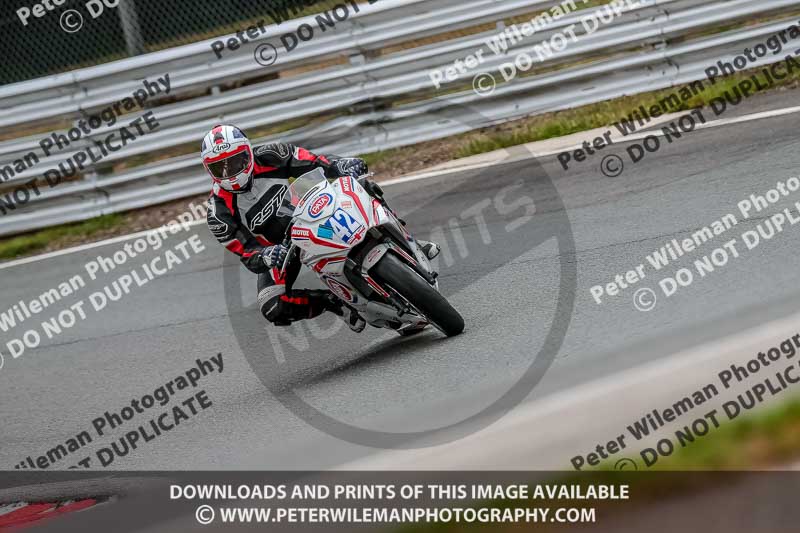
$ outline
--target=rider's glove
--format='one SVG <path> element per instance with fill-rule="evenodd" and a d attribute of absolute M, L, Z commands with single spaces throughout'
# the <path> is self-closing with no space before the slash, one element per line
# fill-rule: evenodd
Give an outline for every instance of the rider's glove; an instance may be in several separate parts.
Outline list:
<path fill-rule="evenodd" d="M 337 170 L 341 176 L 351 176 L 355 178 L 368 173 L 368 166 L 364 160 L 357 158 L 346 158 L 338 160 L 334 163 Z"/>
<path fill-rule="evenodd" d="M 267 267 L 271 269 L 281 267 L 285 261 L 288 250 L 285 246 L 280 244 L 264 248 L 261 254 L 262 259 Z"/>

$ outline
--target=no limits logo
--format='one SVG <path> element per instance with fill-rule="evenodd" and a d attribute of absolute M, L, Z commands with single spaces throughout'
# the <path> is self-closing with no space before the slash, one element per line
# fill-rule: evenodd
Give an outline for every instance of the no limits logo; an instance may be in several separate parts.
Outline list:
<path fill-rule="evenodd" d="M 461 351 L 477 337 L 468 329 L 464 336 L 446 340 L 436 339 L 436 332 L 406 340 L 388 331 L 366 330 L 361 337 L 351 337 L 341 320 L 329 314 L 282 329 L 266 323 L 255 305 L 245 303 L 239 268 L 223 268 L 226 303 L 236 340 L 256 376 L 290 412 L 313 427 L 343 441 L 378 448 L 418 448 L 450 442 L 470 434 L 498 419 L 524 399 L 543 377 L 559 351 L 571 320 L 577 284 L 571 226 L 557 189 L 534 160 L 509 164 L 503 169 L 499 163 L 492 172 L 500 176 L 486 196 L 473 197 L 465 186 L 481 179 L 469 173 L 449 179 L 421 202 L 414 191 L 405 191 L 411 210 L 402 215 L 409 221 L 427 217 L 421 237 L 427 237 L 443 246 L 434 268 L 441 271 L 443 295 L 457 302 L 478 294 L 484 306 L 491 305 L 485 287 L 512 271 L 518 274 L 531 273 L 525 265 L 538 246 L 554 247 L 537 269 L 527 293 L 544 297 L 531 297 L 522 316 L 532 315 L 547 307 L 550 320 L 528 322 L 514 333 L 521 349 L 495 355 L 490 364 L 494 367 L 504 356 L 517 370 L 511 385 L 494 398 L 438 419 L 431 427 L 411 419 L 389 431 L 353 416 L 346 416 L 329 404 L 319 404 L 305 394 L 312 387 L 335 376 L 350 380 L 377 359 L 395 361 L 396 368 L 421 364 L 414 356 L 434 349 L 438 355 L 427 360 L 426 379 L 440 388 L 447 388 L 453 375 L 448 372 L 448 362 L 457 353 L 460 366 L 466 357 L 476 356 L 478 364 L 486 359 L 474 351 L 465 356 Z M 394 381 L 391 392 L 381 392 L 380 405 L 391 405 L 403 401 L 402 392 L 408 389 Z M 367 399 L 376 384 L 368 380 L 350 384 L 350 394 Z M 439 226 L 422 206 L 447 205 L 453 216 L 438 215 Z M 490 120 L 473 110 L 462 108 L 464 118 L 476 126 Z M 463 305 L 469 326 L 476 327 L 475 310 Z M 293 228 L 292 239 L 308 239 L 309 229 Z M 225 255 L 231 267 L 239 263 L 232 254 Z"/>

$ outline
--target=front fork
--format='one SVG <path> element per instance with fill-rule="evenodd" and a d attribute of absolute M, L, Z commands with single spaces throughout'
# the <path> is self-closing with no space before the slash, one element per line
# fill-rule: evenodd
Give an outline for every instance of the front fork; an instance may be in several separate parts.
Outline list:
<path fill-rule="evenodd" d="M 436 280 L 438 273 L 434 272 L 427 258 L 422 258 L 424 254 L 415 238 L 406 230 L 406 223 L 388 204 L 383 197 L 383 192 L 379 185 L 369 180 L 364 175 L 359 181 L 372 198 L 385 210 L 387 214 L 394 222 L 394 228 L 387 224 L 387 230 L 398 240 L 408 244 L 403 247 L 396 249 L 397 253 L 405 258 L 408 263 L 427 281 L 438 289 L 438 284 Z M 373 235 L 378 239 L 384 236 L 377 230 Z M 364 269 L 364 273 L 371 268 L 374 264 Z M 424 262 L 424 266 L 419 263 Z"/>

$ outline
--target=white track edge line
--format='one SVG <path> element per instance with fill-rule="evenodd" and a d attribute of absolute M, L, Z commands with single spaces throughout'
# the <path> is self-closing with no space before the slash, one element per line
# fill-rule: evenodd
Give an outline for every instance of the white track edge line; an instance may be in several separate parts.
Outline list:
<path fill-rule="evenodd" d="M 145 236 L 158 228 L 148 230 L 51 252 L 11 261 L 0 264 L 0 270 L 79 252 Z M 497 159 L 463 166 L 409 175 L 381 182 L 381 186 L 392 186 L 445 175 L 490 167 L 497 163 Z M 729 119 L 722 119 L 698 126 L 698 130 L 743 123 L 766 118 L 773 118 L 800 112 L 800 105 L 771 111 L 761 112 Z M 548 156 L 580 148 L 582 144 L 575 145 L 558 150 L 539 153 L 534 152 L 518 157 L 513 157 L 507 162 L 515 162 L 533 158 Z M 622 142 L 637 140 L 652 135 L 663 135 L 662 132 L 646 132 L 618 139 Z M 204 219 L 187 224 L 191 227 L 204 224 Z M 483 155 L 488 156 L 491 152 Z M 505 150 L 497 150 L 501 152 Z"/>
<path fill-rule="evenodd" d="M 723 338 L 704 342 L 698 345 L 681 349 L 664 357 L 628 368 L 619 373 L 598 378 L 546 396 L 541 399 L 522 404 L 491 425 L 479 432 L 464 439 L 439 446 L 417 450 L 385 451 L 335 467 L 332 470 L 373 470 L 390 469 L 399 457 L 424 456 L 448 449 L 460 448 L 470 454 L 483 452 L 484 439 L 495 434 L 514 435 L 519 428 L 544 415 L 574 409 L 583 404 L 591 404 L 599 399 L 664 375 L 669 375 L 679 378 L 681 370 L 718 359 L 745 343 L 749 344 L 767 342 L 787 330 L 795 330 L 800 320 L 800 312 L 792 315 L 767 322 Z M 453 468 L 453 465 L 446 465 L 444 469 Z M 464 469 L 469 465 L 461 465 Z"/>

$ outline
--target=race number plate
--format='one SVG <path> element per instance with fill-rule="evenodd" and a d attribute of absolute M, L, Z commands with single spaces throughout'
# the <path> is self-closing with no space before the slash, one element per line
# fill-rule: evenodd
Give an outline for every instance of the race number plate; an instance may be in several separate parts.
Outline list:
<path fill-rule="evenodd" d="M 364 231 L 364 226 L 343 209 L 338 208 L 334 213 L 329 221 L 334 233 L 338 239 L 345 243 L 350 244 L 362 236 Z"/>

